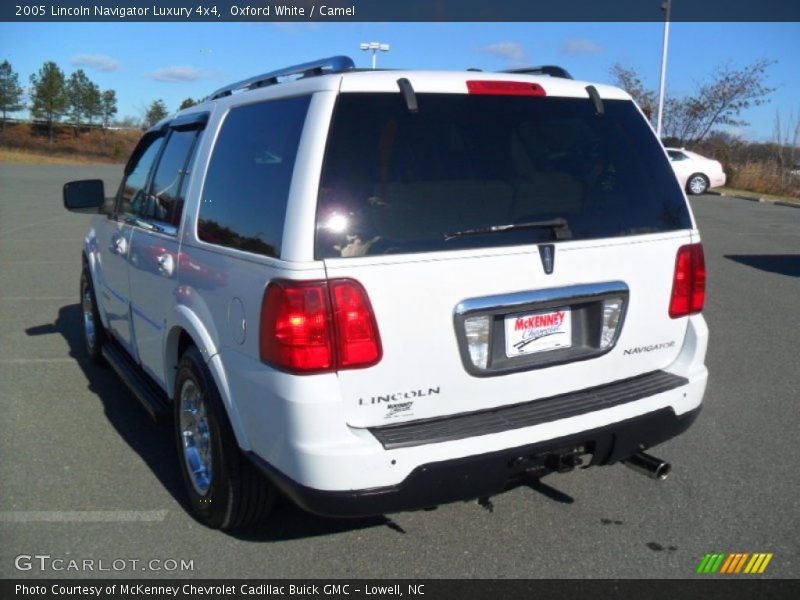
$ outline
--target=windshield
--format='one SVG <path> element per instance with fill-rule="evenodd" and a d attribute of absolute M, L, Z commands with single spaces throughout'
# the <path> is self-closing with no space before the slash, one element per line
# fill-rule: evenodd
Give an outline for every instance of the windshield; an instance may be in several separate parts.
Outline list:
<path fill-rule="evenodd" d="M 316 258 L 324 258 L 435 251 L 528 244 L 557 239 L 557 227 L 512 227 L 479 235 L 451 236 L 451 233 L 558 219 L 568 221 L 572 240 L 623 236 L 691 228 L 691 221 L 680 189 L 662 148 L 631 101 L 605 100 L 605 114 L 598 115 L 589 99 L 438 94 L 418 94 L 419 111 L 410 113 L 400 93 L 348 93 L 339 95 L 330 130 L 317 207 Z"/>

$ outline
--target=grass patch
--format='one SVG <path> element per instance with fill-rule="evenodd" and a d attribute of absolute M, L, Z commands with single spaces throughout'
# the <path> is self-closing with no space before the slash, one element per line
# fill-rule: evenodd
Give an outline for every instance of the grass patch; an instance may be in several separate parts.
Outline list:
<path fill-rule="evenodd" d="M 79 165 L 103 162 L 102 160 L 94 157 L 81 156 L 77 155 L 52 155 L 5 148 L 0 148 L 0 163 L 42 164 L 53 165 Z"/>
<path fill-rule="evenodd" d="M 5 130 L 0 132 L 0 159 L 4 162 L 23 162 L 40 164 L 125 163 L 143 132 L 136 130 L 115 130 L 85 129 L 76 131 L 72 126 L 60 125 L 55 127 L 53 143 L 49 141 L 46 129 L 42 126 L 23 123 L 7 125 Z"/>
<path fill-rule="evenodd" d="M 797 201 L 800 197 L 800 175 L 794 175 L 785 167 L 772 160 L 731 165 L 729 171 L 729 181 L 731 189 L 748 192 L 756 197 L 773 198 L 780 200 Z"/>

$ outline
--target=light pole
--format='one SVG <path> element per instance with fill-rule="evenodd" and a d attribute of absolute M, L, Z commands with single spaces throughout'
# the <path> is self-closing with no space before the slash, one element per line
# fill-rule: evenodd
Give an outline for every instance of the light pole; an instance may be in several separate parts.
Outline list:
<path fill-rule="evenodd" d="M 662 132 L 662 124 L 665 90 L 668 49 L 671 12 L 671 4 L 672 0 L 667 0 L 662 4 L 662 8 L 666 13 L 663 40 L 661 71 L 657 118 L 657 125 L 656 130 L 659 140 L 661 140 Z"/>
<path fill-rule="evenodd" d="M 376 57 L 378 51 L 383 51 L 385 52 L 390 50 L 390 45 L 377 42 L 372 42 L 368 43 L 360 43 L 360 50 L 365 51 L 372 50 L 372 70 L 376 69 L 377 61 Z"/>

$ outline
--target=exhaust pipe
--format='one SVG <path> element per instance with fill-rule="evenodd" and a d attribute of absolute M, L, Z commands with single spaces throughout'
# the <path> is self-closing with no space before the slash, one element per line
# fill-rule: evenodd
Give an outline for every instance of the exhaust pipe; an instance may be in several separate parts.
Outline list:
<path fill-rule="evenodd" d="M 627 459 L 623 461 L 625 465 L 633 470 L 650 478 L 658 480 L 665 480 L 671 471 L 671 465 L 667 462 L 643 452 L 638 452 Z"/>

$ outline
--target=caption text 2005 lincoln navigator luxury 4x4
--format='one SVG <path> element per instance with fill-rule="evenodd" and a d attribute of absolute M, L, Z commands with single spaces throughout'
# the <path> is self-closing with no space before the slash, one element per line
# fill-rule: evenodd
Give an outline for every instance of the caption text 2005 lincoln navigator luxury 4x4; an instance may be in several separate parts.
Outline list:
<path fill-rule="evenodd" d="M 81 293 L 86 349 L 93 359 L 109 363 L 153 416 L 171 415 L 188 493 L 196 517 L 211 526 L 231 530 L 265 518 L 278 490 L 316 514 L 355 516 L 414 509 L 498 493 L 517 480 L 586 465 L 624 463 L 656 478 L 665 477 L 670 465 L 642 451 L 684 431 L 698 414 L 706 385 L 705 264 L 696 224 L 661 144 L 630 96 L 613 87 L 580 83 L 555 66 L 507 72 L 359 71 L 342 56 L 264 74 L 226 87 L 147 131 L 128 161 L 117 197 L 106 201 L 101 180 L 66 183 L 63 202 L 69 210 L 98 213 L 85 239 Z"/>

